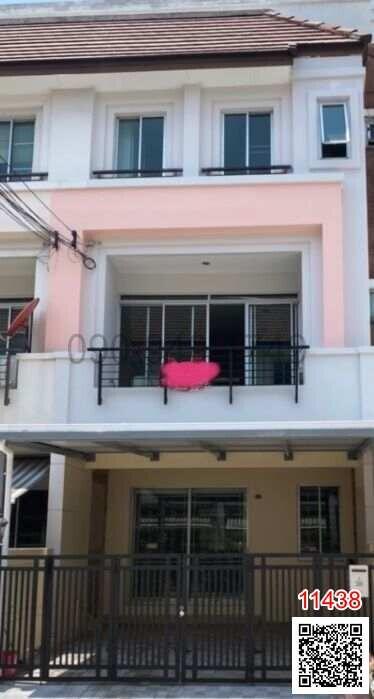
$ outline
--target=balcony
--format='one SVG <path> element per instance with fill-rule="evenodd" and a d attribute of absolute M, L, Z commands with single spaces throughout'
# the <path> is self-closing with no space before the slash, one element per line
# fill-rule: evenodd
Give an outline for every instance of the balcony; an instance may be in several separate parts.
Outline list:
<path fill-rule="evenodd" d="M 299 398 L 299 387 L 303 380 L 303 363 L 308 345 L 279 343 L 257 346 L 212 346 L 192 345 L 162 346 L 134 346 L 118 348 L 88 348 L 94 355 L 97 362 L 97 370 L 95 380 L 97 387 L 97 403 L 102 406 L 104 389 L 126 387 L 161 388 L 163 395 L 163 402 L 167 406 L 169 389 L 164 383 L 161 376 L 162 369 L 169 361 L 186 362 L 211 362 L 218 365 L 220 372 L 212 385 L 228 387 L 228 398 L 230 406 L 234 399 L 234 388 L 238 386 L 294 386 L 295 403 Z"/>

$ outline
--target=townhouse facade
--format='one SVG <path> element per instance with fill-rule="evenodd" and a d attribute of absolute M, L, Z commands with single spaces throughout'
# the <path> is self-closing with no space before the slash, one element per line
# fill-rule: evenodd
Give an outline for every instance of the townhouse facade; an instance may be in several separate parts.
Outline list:
<path fill-rule="evenodd" d="M 124 598 L 136 589 L 143 599 L 173 598 L 179 580 L 173 557 L 218 557 L 221 563 L 205 572 L 207 583 L 196 582 L 196 605 L 208 592 L 225 598 L 225 621 L 242 588 L 233 563 L 246 554 L 261 557 L 252 593 L 270 555 L 284 557 L 283 568 L 268 562 L 270 599 L 274 584 L 283 589 L 281 601 L 270 602 L 278 624 L 285 624 L 296 602 L 285 599 L 290 561 L 299 570 L 319 556 L 342 563 L 338 574 L 345 575 L 347 559 L 374 553 L 373 408 L 374 354 L 370 337 L 370 297 L 366 167 L 365 90 L 370 33 L 291 17 L 241 2 L 235 10 L 204 8 L 203 12 L 111 14 L 59 17 L 56 7 L 43 17 L 17 18 L 16 10 L 0 20 L 0 326 L 2 337 L 0 432 L 5 456 L 4 533 L 3 554 L 74 556 L 87 562 L 88 556 L 168 561 L 169 576 L 144 574 L 130 583 L 128 566 L 123 568 Z M 174 390 L 160 382 L 160 371 L 170 362 L 197 362 L 219 364 L 218 378 L 198 391 Z M 247 636 L 228 637 L 231 651 L 220 669 L 254 676 L 234 643 L 249 643 Z M 277 658 L 269 658 L 265 642 L 259 673 L 288 671 L 289 653 L 282 635 Z M 160 666 L 170 679 L 179 663 L 161 643 L 163 658 L 132 660 L 138 671 Z M 67 592 L 67 606 L 88 596 L 89 568 L 85 562 Z M 32 320 L 10 339 L 5 331 L 26 303 L 38 297 Z M 194 571 L 190 570 L 179 608 L 176 600 L 168 618 L 187 609 Z M 196 660 L 189 669 L 195 679 L 216 668 L 213 661 Z M 23 211 L 9 217 L 9 196 Z M 27 635 L 19 632 L 32 671 Z M 153 635 L 153 654 L 161 641 Z"/>

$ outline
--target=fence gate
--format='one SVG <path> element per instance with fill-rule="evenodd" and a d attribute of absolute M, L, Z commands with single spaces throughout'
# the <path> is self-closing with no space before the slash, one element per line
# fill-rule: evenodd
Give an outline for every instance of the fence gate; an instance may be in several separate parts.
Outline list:
<path fill-rule="evenodd" d="M 303 559 L 294 555 L 245 555 L 210 556 L 119 556 L 9 557 L 0 559 L 0 678 L 7 679 L 63 680 L 68 679 L 123 681 L 149 680 L 174 682 L 185 681 L 291 681 L 291 618 L 302 615 L 297 595 L 304 588 L 336 589 L 348 587 L 348 562 L 369 563 L 370 586 L 373 590 L 374 556 L 319 556 Z M 359 613 L 372 617 L 373 604 L 371 596 Z"/>

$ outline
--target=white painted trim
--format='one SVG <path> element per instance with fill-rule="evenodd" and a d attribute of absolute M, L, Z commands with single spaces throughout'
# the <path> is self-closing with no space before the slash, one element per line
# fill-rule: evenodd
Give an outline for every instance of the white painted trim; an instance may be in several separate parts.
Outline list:
<path fill-rule="evenodd" d="M 180 177 L 134 178 L 134 180 L 125 179 L 101 180 L 97 179 L 71 183 L 62 181 L 57 184 L 51 181 L 33 182 L 33 191 L 53 191 L 89 189 L 122 188 L 154 188 L 165 187 L 228 186 L 245 186 L 249 185 L 256 186 L 260 185 L 291 184 L 344 183 L 344 173 L 330 172 L 322 173 L 316 173 L 273 175 L 212 176 Z M 20 182 L 16 182 L 11 185 L 17 191 L 25 191 L 24 185 Z"/>
<path fill-rule="evenodd" d="M 85 437 L 92 434 L 92 439 L 98 440 L 107 433 L 118 435 L 125 435 L 137 432 L 143 434 L 160 434 L 167 433 L 185 435 L 185 433 L 218 432 L 223 437 L 227 434 L 235 431 L 244 435 L 249 432 L 260 436 L 264 433 L 269 436 L 272 432 L 284 437 L 291 431 L 300 436 L 311 432 L 313 437 L 324 436 L 329 432 L 333 432 L 338 437 L 340 432 L 344 438 L 355 436 L 355 432 L 371 431 L 374 439 L 374 420 L 352 420 L 342 421 L 326 420 L 324 421 L 286 421 L 218 422 L 220 421 L 197 423 L 193 422 L 139 423 L 102 423 L 45 423 L 1 424 L 0 429 L 0 435 L 6 435 L 7 440 L 12 436 L 20 436 L 25 441 L 34 434 L 43 434 L 51 439 L 58 439 L 59 435 L 66 439 L 70 435 L 76 439 L 81 435 Z"/>

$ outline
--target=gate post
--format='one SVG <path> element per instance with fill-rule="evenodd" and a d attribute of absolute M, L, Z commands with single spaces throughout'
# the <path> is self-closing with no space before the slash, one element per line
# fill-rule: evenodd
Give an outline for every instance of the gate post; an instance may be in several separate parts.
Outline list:
<path fill-rule="evenodd" d="M 191 569 L 189 561 L 186 555 L 181 554 L 177 563 L 176 569 L 177 573 L 176 588 L 176 665 L 176 681 L 180 683 L 184 682 L 186 678 L 186 660 L 185 633 L 186 625 L 185 616 L 188 611 L 187 575 L 191 574 Z"/>
<path fill-rule="evenodd" d="M 44 575 L 42 618 L 41 641 L 41 660 L 40 677 L 42 681 L 47 681 L 49 678 L 49 668 L 51 648 L 52 615 L 53 597 L 54 558 L 54 556 L 48 554 L 45 558 Z"/>
<path fill-rule="evenodd" d="M 254 573 L 254 555 L 246 553 L 243 559 L 243 587 L 245 610 L 245 622 L 246 626 L 245 633 L 245 677 L 246 681 L 254 681 L 254 664 L 255 642 L 255 632 L 254 628 L 255 614 L 255 596 Z"/>
<path fill-rule="evenodd" d="M 119 592 L 120 588 L 119 584 L 120 580 L 120 558 L 118 556 L 111 558 L 110 569 L 110 605 L 109 628 L 108 651 L 108 678 L 112 681 L 116 681 L 117 677 L 118 628 L 119 612 Z"/>

